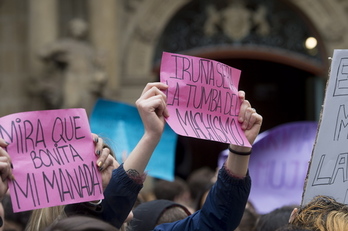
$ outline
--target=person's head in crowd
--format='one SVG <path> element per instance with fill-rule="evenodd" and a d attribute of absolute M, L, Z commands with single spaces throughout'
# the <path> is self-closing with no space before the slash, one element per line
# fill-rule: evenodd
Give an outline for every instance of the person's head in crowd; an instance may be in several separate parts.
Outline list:
<path fill-rule="evenodd" d="M 186 207 L 182 205 L 169 200 L 154 200 L 145 202 L 137 206 L 133 211 L 134 218 L 128 223 L 127 227 L 127 231 L 139 231 L 152 230 L 156 226 L 163 223 L 168 223 L 183 219 L 190 215 L 189 211 Z"/>
<path fill-rule="evenodd" d="M 204 204 L 210 190 L 214 183 L 212 182 L 210 182 L 210 183 L 206 185 L 205 189 L 202 189 L 200 193 L 196 198 L 195 203 L 194 201 L 195 205 L 194 207 L 195 211 L 196 211 L 200 210 Z"/>
<path fill-rule="evenodd" d="M 255 231 L 274 231 L 280 227 L 281 227 L 288 224 L 289 222 L 289 216 L 290 218 L 292 211 L 297 207 L 295 206 L 283 206 L 279 208 L 277 208 L 268 213 L 264 214 L 261 215 L 258 220 L 255 227 Z"/>
<path fill-rule="evenodd" d="M 238 227 L 238 230 L 241 231 L 253 231 L 255 227 L 259 217 L 259 214 L 256 213 L 252 206 L 246 206 L 245 210 L 244 211 L 242 219 Z"/>
<path fill-rule="evenodd" d="M 56 220 L 58 220 L 66 217 L 66 214 L 64 212 L 64 205 L 60 205 L 62 206 L 57 206 L 44 208 L 33 210 L 30 217 L 27 225 L 26 228 L 27 231 L 32 231 L 36 230 L 39 231 L 53 223 Z"/>
<path fill-rule="evenodd" d="M 259 215 L 257 211 L 257 210 L 252 202 L 253 201 L 248 200 L 248 201 L 246 205 L 246 209 L 247 209 L 253 213 Z"/>
<path fill-rule="evenodd" d="M 319 195 L 315 197 L 308 203 L 301 208 L 295 209 L 290 218 L 290 223 L 298 227 L 310 230 L 321 231 L 344 231 L 348 230 L 348 206 L 335 200 L 334 198 L 327 196 Z"/>
<path fill-rule="evenodd" d="M 59 220 L 51 224 L 51 225 L 44 229 L 44 231 L 118 231 L 118 229 L 111 225 L 99 219 L 94 218 L 85 216 L 73 216 L 71 217 L 67 217 Z"/>
<path fill-rule="evenodd" d="M 190 191 L 186 181 L 179 177 L 175 177 L 174 181 L 169 181 L 160 179 L 155 182 L 153 190 L 155 198 L 157 199 L 161 199 L 173 201 L 186 206 L 186 207 L 191 206 L 190 195 Z"/>
<path fill-rule="evenodd" d="M 7 231 L 23 231 L 28 223 L 31 212 L 32 211 L 26 211 L 14 213 L 11 201 L 11 198 L 9 194 L 5 194 L 3 201 L 2 199 L 2 203 L 4 210 L 4 230 Z"/>
<path fill-rule="evenodd" d="M 213 170 L 208 167 L 202 167 L 200 168 L 195 170 L 191 173 L 187 179 L 187 183 L 189 187 L 190 191 L 191 199 L 195 204 L 199 198 L 197 197 L 201 197 L 204 192 L 212 185 L 213 179 L 215 175 L 216 174 L 214 170 Z"/>

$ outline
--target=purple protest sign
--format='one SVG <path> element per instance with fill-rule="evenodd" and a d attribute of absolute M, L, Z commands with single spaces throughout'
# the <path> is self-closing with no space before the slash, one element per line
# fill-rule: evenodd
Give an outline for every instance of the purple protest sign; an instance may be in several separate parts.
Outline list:
<path fill-rule="evenodd" d="M 249 172 L 253 182 L 249 199 L 254 205 L 259 213 L 267 213 L 275 209 L 285 205 L 300 205 L 304 188 L 304 184 L 308 169 L 308 165 L 311 158 L 312 151 L 317 130 L 317 122 L 307 121 L 303 121 L 283 124 L 264 132 L 260 133 L 253 145 L 253 149 L 249 165 Z M 226 159 L 228 154 L 228 150 L 224 150 L 220 155 L 218 164 L 220 168 Z"/>
<path fill-rule="evenodd" d="M 212 60 L 190 56 L 163 52 L 161 64 L 160 78 L 162 82 L 166 83 L 169 87 L 166 92 L 167 98 L 167 106 L 170 116 L 166 120 L 175 133 L 185 136 L 225 143 L 231 143 L 251 147 L 237 119 L 239 113 L 240 101 L 238 97 L 238 86 L 241 71 L 219 62 Z"/>
<path fill-rule="evenodd" d="M 13 114 L 0 118 L 0 137 L 10 143 L 6 149 L 11 158 L 14 167 L 13 172 L 15 180 L 9 182 L 11 198 L 14 212 L 24 211 L 41 208 L 80 202 L 97 200 L 103 198 L 103 193 L 101 175 L 96 166 L 96 157 L 94 154 L 94 145 L 90 129 L 86 112 L 84 109 L 62 109 L 60 110 L 52 110 L 25 112 Z"/>
<path fill-rule="evenodd" d="M 304 188 L 304 184 L 313 148 L 317 130 L 317 122 L 296 122 L 280 125 L 266 132 L 266 135 L 259 139 L 254 143 L 252 156 L 250 160 L 249 168 L 253 183 L 249 199 L 255 206 L 260 213 L 265 213 L 284 205 L 300 205 Z"/>

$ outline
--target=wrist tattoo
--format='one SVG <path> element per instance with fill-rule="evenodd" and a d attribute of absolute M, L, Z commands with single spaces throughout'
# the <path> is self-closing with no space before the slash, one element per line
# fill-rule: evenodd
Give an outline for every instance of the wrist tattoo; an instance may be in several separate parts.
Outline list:
<path fill-rule="evenodd" d="M 135 178 L 139 178 L 140 175 L 137 170 L 133 169 L 130 169 L 126 171 L 126 172 L 130 178 L 134 179 Z"/>
<path fill-rule="evenodd" d="M 131 179 L 138 184 L 143 184 L 144 180 L 145 182 L 145 176 L 147 175 L 143 174 L 141 175 L 137 170 L 133 169 L 130 169 L 126 171 L 126 172 L 130 179 Z"/>

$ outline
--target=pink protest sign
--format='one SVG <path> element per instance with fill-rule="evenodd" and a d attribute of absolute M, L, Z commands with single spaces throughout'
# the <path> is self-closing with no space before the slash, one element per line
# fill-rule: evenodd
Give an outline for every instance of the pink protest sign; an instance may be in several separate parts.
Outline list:
<path fill-rule="evenodd" d="M 160 78 L 162 82 L 166 83 L 169 87 L 166 92 L 167 98 L 167 106 L 170 115 L 167 122 L 172 129 L 179 135 L 220 142 L 223 143 L 231 143 L 251 147 L 243 132 L 237 118 L 239 113 L 240 101 L 238 97 L 238 87 L 241 71 L 219 62 L 212 60 L 190 56 L 163 52 L 161 64 Z"/>
<path fill-rule="evenodd" d="M 0 137 L 9 143 L 7 150 L 11 158 L 14 167 L 13 172 L 15 179 L 9 183 L 11 198 L 14 212 L 17 212 L 72 203 L 96 200 L 104 198 L 100 173 L 96 166 L 96 157 L 94 154 L 94 145 L 88 121 L 87 115 L 84 109 L 62 109 L 60 110 L 52 110 L 25 112 L 13 114 L 0 118 Z"/>

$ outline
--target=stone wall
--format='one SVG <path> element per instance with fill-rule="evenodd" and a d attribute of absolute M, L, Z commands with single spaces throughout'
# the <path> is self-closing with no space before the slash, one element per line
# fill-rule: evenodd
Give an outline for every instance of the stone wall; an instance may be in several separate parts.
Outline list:
<path fill-rule="evenodd" d="M 187 0 L 164 1 L 160 0 L 87 0 L 87 13 L 90 26 L 89 40 L 93 46 L 104 54 L 105 68 L 108 74 L 108 83 L 103 93 L 105 97 L 130 103 L 134 103 L 147 81 L 155 81 L 157 77 L 153 71 L 156 45 L 168 22 L 175 13 L 191 1 Z M 31 84 L 40 71 L 42 67 L 36 56 L 37 51 L 41 46 L 59 38 L 59 29 L 65 26 L 60 24 L 59 6 L 62 1 L 56 0 L 1 0 L 0 5 L 0 96 L 1 100 L 0 109 L 0 116 L 20 111 L 45 109 L 42 98 L 35 96 L 35 85 Z M 290 2 L 300 9 L 310 20 L 321 36 L 324 48 L 327 54 L 331 55 L 334 49 L 341 49 L 348 48 L 348 2 L 343 0 L 291 0 Z"/>

